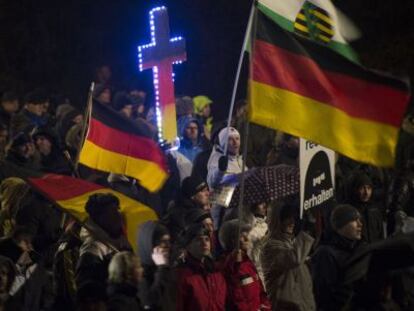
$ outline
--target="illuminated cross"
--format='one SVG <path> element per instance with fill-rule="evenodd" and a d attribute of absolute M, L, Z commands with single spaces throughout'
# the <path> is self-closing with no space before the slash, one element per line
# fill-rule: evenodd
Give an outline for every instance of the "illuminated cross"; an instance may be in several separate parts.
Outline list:
<path fill-rule="evenodd" d="M 165 140 L 172 144 L 175 140 L 177 135 L 174 86 L 172 65 L 186 60 L 185 40 L 181 37 L 170 38 L 170 33 L 168 12 L 166 7 L 158 7 L 150 10 L 151 43 L 138 47 L 139 65 L 140 71 L 153 68 L 153 80 L 155 92 L 156 111 L 159 140 Z"/>

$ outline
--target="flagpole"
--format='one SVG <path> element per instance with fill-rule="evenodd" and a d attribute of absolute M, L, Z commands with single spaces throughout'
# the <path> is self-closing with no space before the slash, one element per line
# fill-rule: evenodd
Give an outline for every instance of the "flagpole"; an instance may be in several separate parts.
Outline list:
<path fill-rule="evenodd" d="M 240 241 L 241 229 L 242 217 L 243 203 L 245 184 L 245 175 L 247 154 L 249 135 L 250 127 L 250 123 L 247 117 L 244 129 L 245 137 L 242 156 L 243 157 L 241 177 L 240 186 L 240 192 L 238 210 L 238 215 L 239 225 L 238 227 L 237 250 L 240 251 Z M 250 38 L 251 42 L 254 42 L 255 31 L 256 25 L 255 26 L 256 16 L 256 1 L 254 1 L 252 8 L 251 14 L 249 19 L 249 31 L 246 36 L 246 37 Z M 251 57 L 253 51 L 250 51 L 249 57 L 250 56 L 249 67 L 250 75 L 252 72 L 252 66 Z"/>
<path fill-rule="evenodd" d="M 93 93 L 95 86 L 95 82 L 91 82 L 91 85 L 89 89 L 88 96 L 87 104 L 84 115 L 83 125 L 82 130 L 81 137 L 77 150 L 77 154 L 75 162 L 75 171 L 78 172 L 78 167 L 81 150 L 83 146 L 86 136 L 89 123 L 89 120 L 91 116 L 93 97 Z"/>
<path fill-rule="evenodd" d="M 256 0 L 254 0 L 252 4 L 249 16 L 248 24 L 247 25 L 245 34 L 241 51 L 238 64 L 233 90 L 232 92 L 231 103 L 228 116 L 227 125 L 227 132 L 225 138 L 224 155 L 227 155 L 228 143 L 228 135 L 229 129 L 231 125 L 231 121 L 233 113 L 237 91 L 241 70 L 244 58 L 244 54 L 246 50 L 249 41 L 252 25 L 253 18 L 256 7 Z"/>

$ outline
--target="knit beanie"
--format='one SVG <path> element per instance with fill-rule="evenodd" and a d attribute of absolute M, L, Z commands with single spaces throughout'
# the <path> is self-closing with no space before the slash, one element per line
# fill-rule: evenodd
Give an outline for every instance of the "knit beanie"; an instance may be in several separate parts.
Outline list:
<path fill-rule="evenodd" d="M 331 225 L 334 230 L 338 230 L 340 229 L 349 223 L 356 220 L 360 218 L 360 215 L 357 209 L 351 205 L 347 204 L 340 204 L 342 205 L 337 205 L 333 210 L 330 217 L 330 221 Z"/>
<path fill-rule="evenodd" d="M 188 210 L 184 217 L 184 219 L 186 227 L 187 227 L 193 224 L 199 224 L 204 220 L 208 218 L 211 218 L 211 214 L 207 211 L 201 208 L 193 208 Z"/>
<path fill-rule="evenodd" d="M 242 223 L 237 219 L 232 219 L 234 220 L 226 221 L 221 227 L 219 233 L 219 240 L 221 245 L 224 249 L 224 250 L 229 252 L 235 250 L 236 247 L 239 234 L 239 225 L 240 227 L 240 233 L 244 232 L 248 232 L 252 229 L 250 225 L 243 223 Z"/>
<path fill-rule="evenodd" d="M 196 194 L 205 188 L 208 187 L 207 183 L 201 177 L 197 175 L 193 175 L 195 176 L 190 176 L 185 178 L 182 183 L 181 189 L 183 197 L 189 199 Z"/>
<path fill-rule="evenodd" d="M 182 238 L 182 246 L 185 247 L 189 244 L 190 244 L 193 239 L 198 236 L 210 236 L 210 233 L 203 225 L 199 224 L 193 224 L 186 229 Z"/>

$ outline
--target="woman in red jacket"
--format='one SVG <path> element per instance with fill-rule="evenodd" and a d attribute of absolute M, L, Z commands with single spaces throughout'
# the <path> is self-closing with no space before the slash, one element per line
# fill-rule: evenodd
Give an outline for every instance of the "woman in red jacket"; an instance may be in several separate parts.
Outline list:
<path fill-rule="evenodd" d="M 247 255 L 247 252 L 251 246 L 248 236 L 251 229 L 250 225 L 242 224 L 239 230 L 240 223 L 239 220 L 236 219 L 225 222 L 222 226 L 219 233 L 220 242 L 226 253 L 221 263 L 222 268 L 226 278 L 231 304 L 231 310 L 244 311 L 254 311 L 271 310 L 271 305 L 268 299 L 261 281 L 257 273 L 256 267 Z M 239 248 L 237 248 L 237 239 L 239 239 Z"/>

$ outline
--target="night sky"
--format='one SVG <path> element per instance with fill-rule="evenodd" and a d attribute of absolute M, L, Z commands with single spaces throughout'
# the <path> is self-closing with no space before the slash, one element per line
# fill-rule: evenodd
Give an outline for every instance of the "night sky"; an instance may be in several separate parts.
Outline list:
<path fill-rule="evenodd" d="M 95 67 L 106 62 L 112 66 L 115 81 L 122 85 L 134 84 L 146 90 L 151 91 L 151 72 L 139 73 L 137 67 L 137 45 L 149 43 L 148 10 L 158 5 L 165 5 L 169 8 L 171 33 L 186 37 L 188 61 L 175 67 L 176 77 L 176 93 L 180 95 L 191 95 L 208 94 L 215 102 L 214 110 L 217 117 L 226 116 L 251 0 L 175 0 L 153 1 L 113 0 L 73 0 L 69 1 L 33 0 L 0 0 L 0 91 L 15 89 L 22 94 L 35 87 L 43 87 L 54 93 L 63 93 L 70 97 L 76 105 L 83 107 L 88 86 L 93 79 Z M 413 57 L 414 53 L 414 23 L 413 19 L 414 5 L 413 0 L 338 0 L 334 1 L 360 28 L 365 37 L 353 44 L 364 62 L 368 66 L 414 77 Z M 238 97 L 244 97 L 245 89 L 244 82 Z"/>

